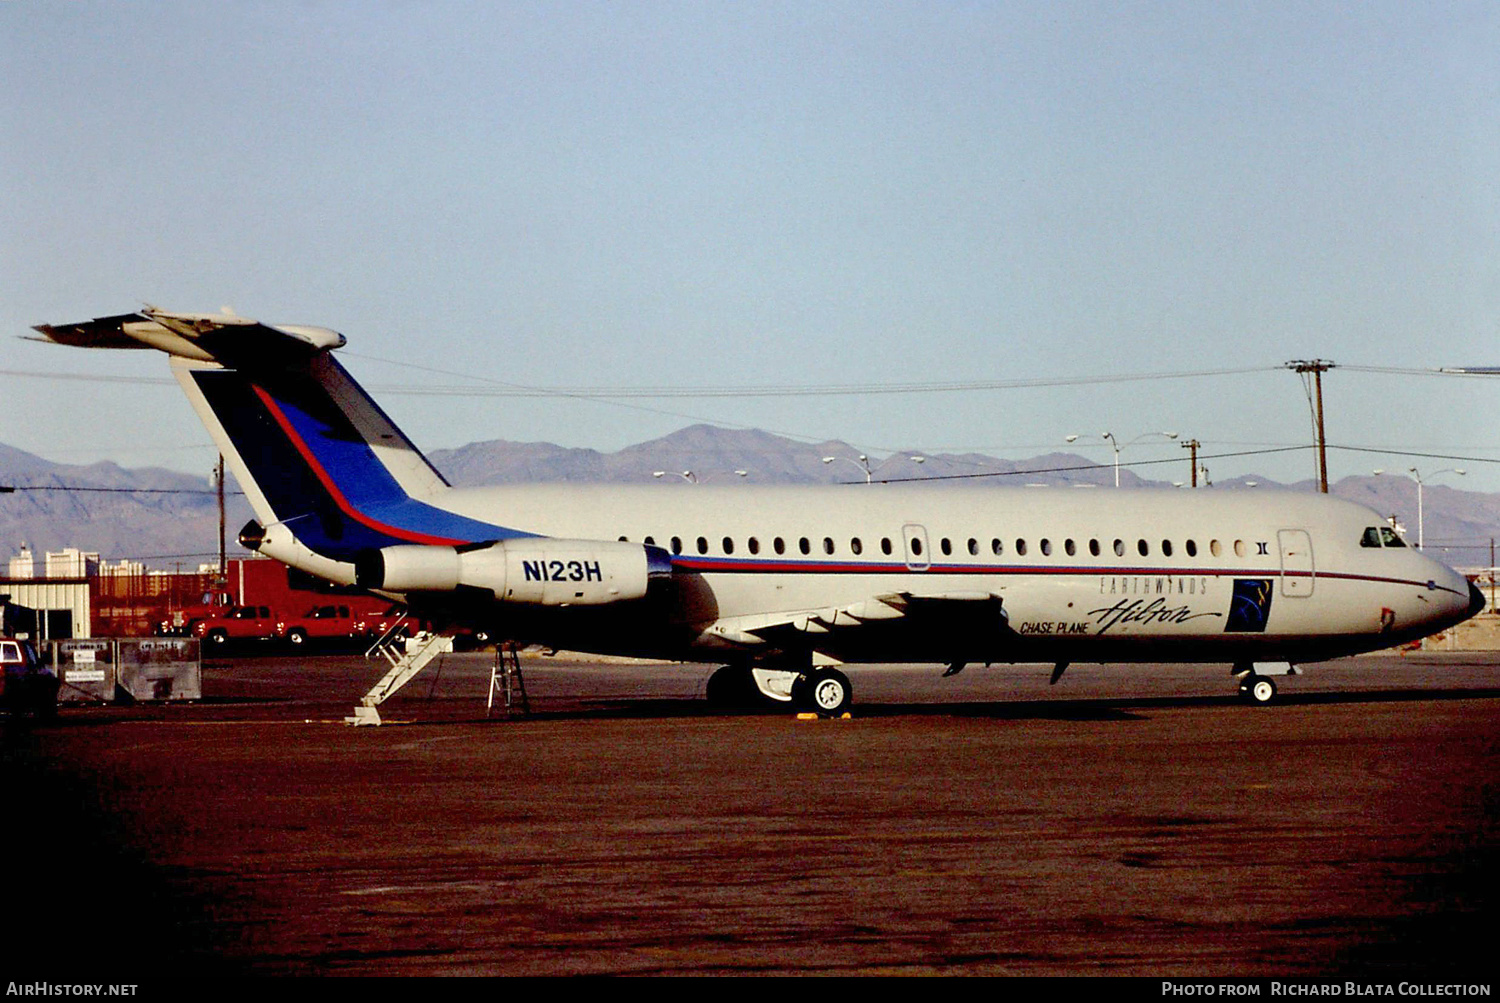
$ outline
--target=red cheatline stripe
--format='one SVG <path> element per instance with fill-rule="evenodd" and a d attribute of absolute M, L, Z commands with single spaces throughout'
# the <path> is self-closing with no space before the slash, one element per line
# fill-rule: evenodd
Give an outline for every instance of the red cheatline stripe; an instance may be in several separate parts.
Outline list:
<path fill-rule="evenodd" d="M 1050 566 L 993 566 L 936 565 L 914 569 L 903 564 L 773 561 L 703 558 L 673 555 L 673 564 L 688 570 L 727 573 L 915 574 L 1052 576 L 1197 577 L 1283 578 L 1281 569 L 1130 568 L 1126 567 L 1083 568 Z M 1287 571 L 1285 577 L 1362 581 L 1427 588 L 1427 582 L 1377 576 L 1334 572 Z M 1443 586 L 1437 586 L 1438 590 L 1461 594 Z"/>
<path fill-rule="evenodd" d="M 349 501 L 297 432 L 295 428 L 270 395 L 260 385 L 252 384 L 252 388 L 334 501 L 345 514 L 369 528 L 410 542 L 433 545 L 457 545 L 469 541 L 432 536 L 380 522 L 357 510 Z"/>

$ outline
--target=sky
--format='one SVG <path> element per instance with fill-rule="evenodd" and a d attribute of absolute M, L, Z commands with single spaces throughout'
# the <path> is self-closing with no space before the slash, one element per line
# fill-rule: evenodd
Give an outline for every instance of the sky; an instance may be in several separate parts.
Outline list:
<path fill-rule="evenodd" d="M 333 3 L 8 3 L 0 12 L 0 442 L 55 460 L 208 471 L 214 452 L 154 352 L 87 352 L 20 340 L 34 323 L 74 321 L 154 305 L 332 327 L 350 339 L 342 360 L 423 448 L 499 438 L 613 450 L 700 421 L 852 443 L 868 452 L 976 450 L 1016 459 L 1067 447 L 1108 462 L 1104 430 L 1126 443 L 1124 462 L 1183 454 L 1156 431 L 1200 439 L 1207 455 L 1309 443 L 1309 403 L 1288 359 L 1414 370 L 1500 362 L 1500 7 L 1492 3 Z M 1324 379 L 1329 443 L 1467 458 L 1329 453 L 1332 478 L 1383 468 L 1468 469 L 1462 487 L 1500 492 L 1500 380 L 1332 370 Z M 602 400 L 592 395 L 452 396 L 457 388 L 768 388 L 1033 381 L 1227 370 L 1224 375 L 926 393 Z M 1216 479 L 1251 472 L 1290 482 L 1314 474 L 1308 452 L 1210 459 Z"/>

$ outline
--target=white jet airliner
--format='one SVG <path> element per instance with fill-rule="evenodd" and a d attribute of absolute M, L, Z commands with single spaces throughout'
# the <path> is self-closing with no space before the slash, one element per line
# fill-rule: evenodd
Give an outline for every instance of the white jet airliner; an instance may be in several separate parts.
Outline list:
<path fill-rule="evenodd" d="M 956 672 L 969 662 L 1051 662 L 1054 683 L 1071 662 L 1228 662 L 1247 701 L 1269 703 L 1277 691 L 1272 676 L 1294 673 L 1296 664 L 1389 647 L 1456 625 L 1482 609 L 1483 597 L 1463 576 L 1405 544 L 1374 511 L 1327 495 L 1262 491 L 1052 491 L 911 485 L 693 488 L 561 484 L 452 488 L 332 356 L 345 337 L 320 327 L 267 325 L 234 316 L 170 313 L 149 307 L 135 313 L 36 329 L 55 342 L 79 346 L 161 349 L 258 516 L 240 535 L 246 546 L 334 583 L 356 585 L 402 600 L 424 617 L 570 650 L 721 664 L 708 689 L 716 699 L 760 694 L 825 714 L 842 713 L 853 695 L 842 663 L 934 662 Z"/>

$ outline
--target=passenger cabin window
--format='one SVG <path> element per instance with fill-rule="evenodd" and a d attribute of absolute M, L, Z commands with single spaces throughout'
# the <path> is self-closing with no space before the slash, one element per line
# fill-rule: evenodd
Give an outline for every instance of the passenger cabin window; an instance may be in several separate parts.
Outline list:
<path fill-rule="evenodd" d="M 1040 547 L 1041 551 L 1044 556 L 1050 556 L 1052 550 L 1052 546 L 1050 540 L 1044 537 L 1040 542 Z"/>
<path fill-rule="evenodd" d="M 1064 548 L 1065 552 L 1068 556 L 1075 556 L 1076 552 L 1076 546 L 1074 541 L 1070 538 L 1065 540 Z"/>
<path fill-rule="evenodd" d="M 854 555 L 860 555 L 862 552 L 862 541 L 858 538 L 853 538 L 850 542 L 850 546 L 851 550 Z"/>
<path fill-rule="evenodd" d="M 682 550 L 682 542 L 680 537 L 674 536 L 670 540 L 672 554 L 681 554 Z"/>
<path fill-rule="evenodd" d="M 1101 547 L 1099 541 L 1096 539 L 1090 539 L 1089 544 L 1089 550 L 1092 557 L 1099 557 L 1101 553 Z"/>
<path fill-rule="evenodd" d="M 722 545 L 723 553 L 727 555 L 733 554 L 734 550 L 734 544 L 732 538 L 728 537 L 722 538 Z"/>
<path fill-rule="evenodd" d="M 883 554 L 888 555 L 892 554 L 893 547 L 890 538 L 882 538 L 881 543 L 881 549 Z"/>
<path fill-rule="evenodd" d="M 1113 552 L 1118 557 L 1123 557 L 1125 552 L 1124 542 L 1120 539 L 1115 539 L 1113 542 Z"/>
<path fill-rule="evenodd" d="M 780 555 L 785 553 L 785 542 L 780 536 L 774 538 L 773 543 L 773 549 L 776 554 Z"/>
<path fill-rule="evenodd" d="M 1168 557 L 1172 556 L 1173 550 L 1170 540 L 1163 540 L 1161 543 L 1161 551 L 1164 556 Z"/>
<path fill-rule="evenodd" d="M 1023 538 L 1018 538 L 1015 543 L 1015 551 L 1018 556 L 1025 556 L 1027 552 L 1027 547 L 1026 542 Z"/>
<path fill-rule="evenodd" d="M 708 544 L 706 538 L 700 537 L 695 540 L 696 544 L 697 552 L 701 555 L 708 553 Z"/>
<path fill-rule="evenodd" d="M 1137 548 L 1139 554 L 1144 557 L 1150 554 L 1148 541 L 1139 538 Z"/>
<path fill-rule="evenodd" d="M 835 551 L 835 546 L 832 538 L 827 538 L 825 537 L 823 541 L 823 550 L 826 555 L 832 555 Z"/>
<path fill-rule="evenodd" d="M 978 556 L 979 552 L 979 545 L 977 540 L 971 537 L 967 542 L 968 553 L 972 556 Z"/>
<path fill-rule="evenodd" d="M 998 538 L 994 538 L 991 542 L 992 553 L 997 556 L 1002 555 L 1004 551 L 1004 543 Z"/>
<path fill-rule="evenodd" d="M 643 543 L 647 545 L 655 545 L 654 537 L 649 535 L 643 538 Z"/>
<path fill-rule="evenodd" d="M 758 554 L 760 550 L 760 545 L 756 537 L 750 537 L 747 542 L 748 551 L 752 554 Z"/>
<path fill-rule="evenodd" d="M 941 550 L 944 555 L 948 556 L 952 554 L 952 545 L 949 538 L 942 538 L 940 544 Z"/>
<path fill-rule="evenodd" d="M 1185 548 L 1186 552 L 1189 557 L 1195 557 L 1197 554 L 1197 545 L 1191 538 L 1185 542 Z"/>

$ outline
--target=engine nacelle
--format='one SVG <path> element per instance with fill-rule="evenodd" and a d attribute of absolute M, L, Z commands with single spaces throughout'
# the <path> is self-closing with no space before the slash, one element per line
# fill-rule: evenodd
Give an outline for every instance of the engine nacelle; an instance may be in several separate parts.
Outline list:
<path fill-rule="evenodd" d="M 497 601 L 548 606 L 599 605 L 644 598 L 652 580 L 671 577 L 671 557 L 661 548 L 625 542 L 560 539 L 533 537 L 462 546 L 400 545 L 370 551 L 356 560 L 356 583 L 362 587 L 400 593 L 454 591 L 464 587 L 490 591 Z"/>

